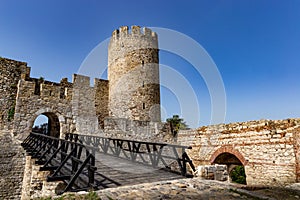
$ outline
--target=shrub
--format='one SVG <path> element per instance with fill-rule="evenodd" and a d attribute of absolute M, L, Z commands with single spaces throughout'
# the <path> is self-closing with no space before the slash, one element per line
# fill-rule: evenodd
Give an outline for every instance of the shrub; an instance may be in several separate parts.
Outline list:
<path fill-rule="evenodd" d="M 232 170 L 230 175 L 233 182 L 241 184 L 246 184 L 246 176 L 244 168 L 244 166 L 237 166 Z"/>

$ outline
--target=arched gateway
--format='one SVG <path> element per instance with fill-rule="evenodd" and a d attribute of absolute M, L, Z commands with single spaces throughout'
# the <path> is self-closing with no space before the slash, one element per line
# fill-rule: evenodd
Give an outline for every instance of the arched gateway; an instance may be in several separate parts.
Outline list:
<path fill-rule="evenodd" d="M 232 147 L 224 146 L 226 147 L 222 147 L 216 151 L 215 151 L 210 160 L 211 164 L 220 164 L 227 165 L 228 174 L 232 181 L 236 181 L 235 173 L 241 173 L 236 171 L 242 171 L 244 177 L 241 178 L 245 180 L 239 180 L 240 182 L 238 183 L 246 183 L 246 176 L 244 173 L 244 166 L 248 163 L 240 152 L 236 150 Z"/>
<path fill-rule="evenodd" d="M 41 114 L 37 117 L 36 117 L 34 121 L 36 121 L 40 116 L 44 116 L 47 118 L 47 122 L 37 127 L 38 126 L 33 126 L 32 132 L 42 133 L 51 136 L 56 137 L 60 137 L 60 123 L 58 117 L 55 113 L 51 112 L 46 112 Z"/>

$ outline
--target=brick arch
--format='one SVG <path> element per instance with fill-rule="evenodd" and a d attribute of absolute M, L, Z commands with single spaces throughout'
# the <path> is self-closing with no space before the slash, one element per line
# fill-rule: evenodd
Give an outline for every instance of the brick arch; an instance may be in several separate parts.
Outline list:
<path fill-rule="evenodd" d="M 239 160 L 243 165 L 243 166 L 247 165 L 248 162 L 241 153 L 237 150 L 230 146 L 222 146 L 222 147 L 215 151 L 212 155 L 210 159 L 210 162 L 211 164 L 214 163 L 214 162 L 218 156 L 224 153 L 229 153 L 233 155 L 237 158 L 239 159 Z"/>

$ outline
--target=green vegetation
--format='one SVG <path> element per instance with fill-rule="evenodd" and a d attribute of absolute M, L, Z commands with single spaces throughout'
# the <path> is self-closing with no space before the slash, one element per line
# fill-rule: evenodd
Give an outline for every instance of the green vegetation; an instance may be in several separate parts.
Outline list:
<path fill-rule="evenodd" d="M 244 166 L 237 166 L 232 170 L 230 175 L 233 182 L 241 184 L 246 184 L 246 176 L 244 168 Z"/>
<path fill-rule="evenodd" d="M 87 200 L 100 200 L 100 199 L 96 192 L 92 191 L 87 194 L 89 195 L 86 195 L 84 199 Z"/>
<path fill-rule="evenodd" d="M 174 136 L 176 136 L 179 130 L 185 129 L 189 128 L 188 127 L 184 121 L 184 119 L 180 118 L 179 119 L 179 115 L 173 115 L 173 117 L 172 118 L 168 118 L 166 121 L 171 124 L 171 130 Z"/>
<path fill-rule="evenodd" d="M 11 87 L 11 89 L 17 89 L 17 85 L 16 84 L 12 84 Z"/>
<path fill-rule="evenodd" d="M 38 79 L 39 83 L 43 83 L 45 80 L 45 78 L 43 77 L 41 77 Z"/>
<path fill-rule="evenodd" d="M 15 106 L 13 106 L 9 109 L 8 114 L 8 121 L 11 122 L 14 118 L 15 110 Z"/>

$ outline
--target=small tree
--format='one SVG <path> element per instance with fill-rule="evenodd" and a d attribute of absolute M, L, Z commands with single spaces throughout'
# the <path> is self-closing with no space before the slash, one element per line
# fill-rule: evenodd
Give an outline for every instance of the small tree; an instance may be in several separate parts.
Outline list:
<path fill-rule="evenodd" d="M 174 136 L 176 136 L 179 130 L 183 129 L 187 129 L 188 127 L 184 121 L 184 119 L 180 118 L 179 119 L 179 115 L 173 115 L 173 117 L 172 118 L 168 118 L 166 121 L 170 124 L 171 128 L 171 132 L 172 132 Z"/>

